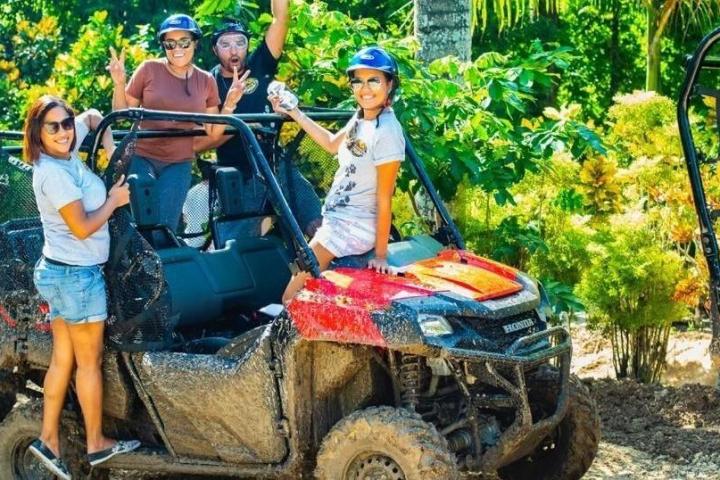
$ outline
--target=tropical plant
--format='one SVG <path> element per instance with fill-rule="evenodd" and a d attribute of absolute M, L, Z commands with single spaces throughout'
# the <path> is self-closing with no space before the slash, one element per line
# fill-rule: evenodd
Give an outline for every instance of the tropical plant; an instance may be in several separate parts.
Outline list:
<path fill-rule="evenodd" d="M 710 28 L 720 12 L 720 4 L 715 0 L 638 0 L 646 12 L 645 34 L 646 46 L 646 73 L 645 90 L 660 91 L 661 65 L 661 50 L 663 38 L 667 36 L 669 26 L 674 23 L 685 29 L 698 26 L 701 30 Z M 572 8 L 589 4 L 580 0 L 494 0 L 490 2 L 483 0 L 471 0 L 474 11 L 474 24 L 486 28 L 490 17 L 495 18 L 500 30 L 514 26 L 530 19 L 534 19 L 541 15 L 557 16 Z M 593 0 L 592 4 L 605 8 L 617 8 L 621 0 Z"/>
<path fill-rule="evenodd" d="M 610 334 L 613 348 L 613 361 L 617 378 L 632 377 L 646 383 L 658 382 L 666 362 L 667 345 L 672 322 L 680 319 L 687 314 L 687 308 L 673 299 L 676 286 L 683 276 L 683 263 L 679 255 L 664 249 L 654 240 L 655 236 L 645 225 L 614 226 L 599 236 L 600 241 L 590 246 L 590 264 L 576 290 L 588 308 L 592 321 L 596 322 Z"/>

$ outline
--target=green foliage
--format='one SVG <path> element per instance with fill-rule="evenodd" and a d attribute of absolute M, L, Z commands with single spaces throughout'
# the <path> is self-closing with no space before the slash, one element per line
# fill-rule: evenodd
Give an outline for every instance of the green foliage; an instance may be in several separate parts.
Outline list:
<path fill-rule="evenodd" d="M 587 307 L 592 319 L 612 334 L 615 369 L 618 377 L 631 376 L 645 382 L 653 382 L 657 380 L 664 366 L 668 332 L 672 322 L 681 319 L 687 312 L 687 308 L 673 299 L 676 286 L 683 276 L 683 263 L 678 254 L 666 250 L 655 239 L 654 233 L 642 225 L 633 227 L 615 227 L 600 235 L 600 242 L 591 245 L 590 265 L 584 272 L 577 291 Z"/>
<path fill-rule="evenodd" d="M 401 120 L 420 150 L 442 196 L 448 199 L 454 197 L 458 185 L 465 180 L 491 194 L 499 205 L 514 202 L 509 188 L 522 179 L 527 172 L 535 172 L 557 149 L 572 148 L 574 142 L 582 142 L 569 129 L 575 126 L 573 120 L 560 126 L 558 121 L 548 119 L 538 125 L 527 125 L 522 120 L 530 115 L 538 100 L 551 85 L 557 76 L 550 71 L 566 67 L 567 53 L 565 49 L 546 51 L 536 42 L 527 56 L 512 58 L 489 52 L 480 56 L 472 63 L 463 64 L 452 58 L 438 59 L 430 65 L 429 79 L 426 75 L 411 77 L 403 85 L 403 94 L 398 107 Z"/>
<path fill-rule="evenodd" d="M 565 218 L 559 217 L 560 225 L 553 225 L 545 230 L 543 237 L 546 249 L 537 251 L 531 257 L 527 267 L 529 272 L 534 276 L 559 282 L 572 288 L 581 280 L 581 276 L 590 263 L 591 255 L 588 249 L 593 233 L 588 227 L 574 225 Z"/>
<path fill-rule="evenodd" d="M 583 311 L 585 307 L 581 300 L 575 294 L 572 287 L 563 283 L 549 279 L 544 279 L 542 283 L 548 297 L 554 315 L 557 319 L 563 314 L 570 316 L 575 312 Z"/>
<path fill-rule="evenodd" d="M 640 157 L 671 156 L 681 156 L 681 148 L 676 120 L 676 107 L 674 102 L 666 97 L 658 95 L 654 92 L 645 92 L 637 91 L 632 94 L 617 96 L 614 104 L 609 111 L 609 118 L 611 125 L 609 139 L 615 147 L 622 164 L 626 165 Z"/>
<path fill-rule="evenodd" d="M 578 288 L 578 293 L 584 300 L 593 318 L 601 323 L 611 323 L 631 331 L 644 326 L 664 325 L 681 318 L 686 312 L 685 308 L 672 300 L 675 287 L 682 275 L 682 260 L 677 254 L 667 251 L 653 239 L 655 235 L 651 231 L 635 226 L 635 228 L 616 227 L 612 229 L 590 246 L 589 268 L 585 270 Z"/>
<path fill-rule="evenodd" d="M 519 265 L 522 269 L 525 265 L 527 256 L 540 252 L 548 253 L 548 247 L 542 238 L 539 226 L 536 222 L 523 223 L 517 216 L 508 216 L 502 220 L 495 230 L 495 236 L 496 242 L 491 256 L 505 263 L 513 265 Z"/>
<path fill-rule="evenodd" d="M 604 119 L 613 101 L 613 95 L 618 92 L 628 92 L 643 86 L 645 79 L 645 60 L 642 47 L 645 41 L 645 13 L 637 0 L 616 0 L 612 2 L 576 2 L 563 14 L 560 28 L 554 40 L 573 47 L 574 55 L 568 75 L 564 77 L 558 92 L 558 97 L 561 101 L 581 103 L 586 115 L 598 120 Z"/>
<path fill-rule="evenodd" d="M 341 12 L 329 10 L 323 2 L 296 1 L 293 5 L 293 24 L 288 36 L 284 57 L 284 61 L 280 64 L 278 77 L 286 82 L 299 93 L 302 102 L 310 105 L 336 107 L 338 103 L 347 102 L 351 96 L 348 82 L 344 72 L 352 55 L 363 46 L 379 42 L 385 46 L 393 46 L 392 50 L 404 58 L 412 57 L 412 51 L 409 46 L 397 41 L 392 41 L 379 35 L 380 24 L 372 19 L 353 19 Z M 269 18 L 261 15 L 260 22 L 268 22 Z"/>
<path fill-rule="evenodd" d="M 46 78 L 52 70 L 52 65 L 62 38 L 57 18 L 52 16 L 44 16 L 37 22 L 33 22 L 23 19 L 16 23 L 15 33 L 13 34 L 5 52 L 8 60 L 15 62 L 20 76 L 25 82 L 34 83 Z"/>
<path fill-rule="evenodd" d="M 111 109 L 112 89 L 112 81 L 105 68 L 108 63 L 109 50 L 112 45 L 117 51 L 124 49 L 126 53 L 126 70 L 132 72 L 140 62 L 147 57 L 146 45 L 136 37 L 130 40 L 123 39 L 123 26 L 111 26 L 107 24 L 108 15 L 106 11 L 97 11 L 80 30 L 80 35 L 70 47 L 69 53 L 59 54 L 54 66 L 55 74 L 49 85 L 57 88 L 68 102 L 80 111 L 93 107 L 108 113 Z"/>

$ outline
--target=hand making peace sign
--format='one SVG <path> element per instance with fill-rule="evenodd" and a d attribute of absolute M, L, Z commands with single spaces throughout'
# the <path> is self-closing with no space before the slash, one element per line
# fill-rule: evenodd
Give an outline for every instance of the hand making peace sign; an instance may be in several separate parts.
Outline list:
<path fill-rule="evenodd" d="M 250 74 L 250 70 L 246 70 L 242 76 L 239 75 L 237 67 L 233 67 L 233 81 L 228 91 L 223 108 L 232 111 L 234 111 L 244 92 L 246 87 L 246 80 Z"/>
<path fill-rule="evenodd" d="M 124 49 L 121 50 L 119 58 L 114 48 L 111 45 L 110 50 L 111 58 L 109 63 L 106 68 L 109 72 L 114 83 L 117 84 L 124 84 L 126 79 L 125 64 L 125 56 Z"/>

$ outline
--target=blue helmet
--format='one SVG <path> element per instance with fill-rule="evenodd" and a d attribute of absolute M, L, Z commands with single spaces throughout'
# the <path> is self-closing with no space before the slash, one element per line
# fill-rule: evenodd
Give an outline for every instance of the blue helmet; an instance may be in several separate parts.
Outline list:
<path fill-rule="evenodd" d="M 211 45 L 214 47 L 221 36 L 227 33 L 238 33 L 244 35 L 250 41 L 251 34 L 242 22 L 234 20 L 228 19 L 223 22 L 223 24 L 212 34 L 211 41 Z"/>
<path fill-rule="evenodd" d="M 178 31 L 176 30 L 189 31 L 192 35 L 194 40 L 196 40 L 202 37 L 202 32 L 196 21 L 191 17 L 185 14 L 173 14 L 165 19 L 160 25 L 157 35 L 158 40 L 162 40 L 163 36 L 170 31 Z"/>
<path fill-rule="evenodd" d="M 398 78 L 398 65 L 394 58 L 382 48 L 378 46 L 370 46 L 362 49 L 353 56 L 350 61 L 346 72 L 349 76 L 355 70 L 364 68 L 378 70 L 387 74 L 394 78 Z"/>

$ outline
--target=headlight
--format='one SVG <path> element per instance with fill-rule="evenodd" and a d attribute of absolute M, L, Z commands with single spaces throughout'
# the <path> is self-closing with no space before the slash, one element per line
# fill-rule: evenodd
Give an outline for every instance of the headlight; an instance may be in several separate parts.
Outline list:
<path fill-rule="evenodd" d="M 418 314 L 418 322 L 421 330 L 426 337 L 436 337 L 446 335 L 450 335 L 454 333 L 453 329 L 447 320 L 443 316 L 431 314 Z"/>

